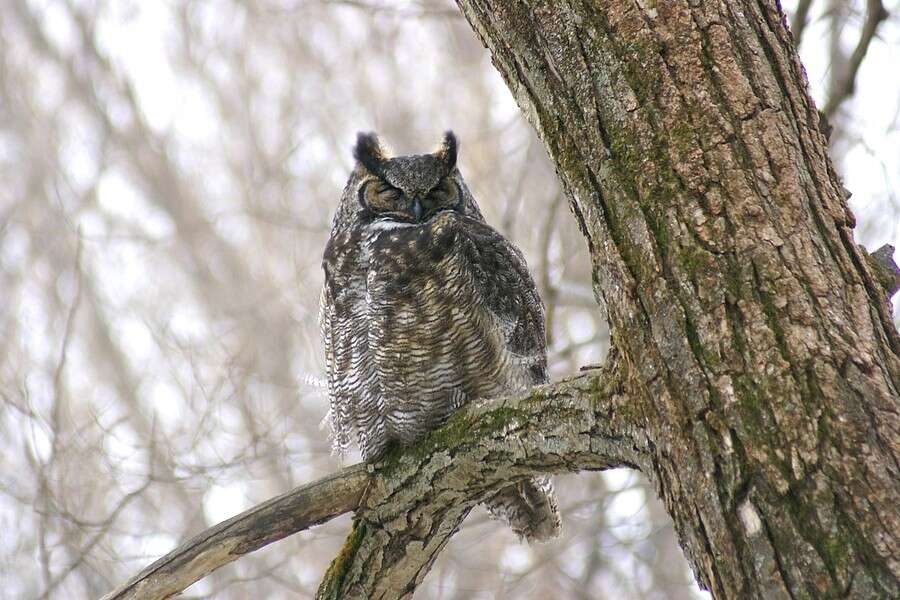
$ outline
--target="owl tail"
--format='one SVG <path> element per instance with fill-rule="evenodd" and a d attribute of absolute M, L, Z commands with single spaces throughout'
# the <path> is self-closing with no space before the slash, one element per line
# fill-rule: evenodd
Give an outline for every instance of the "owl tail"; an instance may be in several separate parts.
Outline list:
<path fill-rule="evenodd" d="M 557 537 L 561 530 L 561 521 L 554 492 L 549 478 L 542 477 L 523 481 L 502 489 L 485 503 L 491 516 L 507 522 L 516 534 L 530 543 L 544 541 Z"/>

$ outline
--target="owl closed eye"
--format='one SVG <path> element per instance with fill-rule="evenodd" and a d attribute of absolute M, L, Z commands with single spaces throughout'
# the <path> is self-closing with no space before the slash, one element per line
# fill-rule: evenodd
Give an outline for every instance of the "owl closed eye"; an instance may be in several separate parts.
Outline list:
<path fill-rule="evenodd" d="M 409 220 L 409 201 L 405 196 L 402 191 L 381 180 L 374 178 L 359 188 L 360 202 L 364 208 L 381 217 L 392 217 L 398 220 Z"/>
<path fill-rule="evenodd" d="M 426 217 L 442 210 L 455 210 L 459 212 L 463 211 L 462 196 L 455 182 L 449 177 L 444 177 L 440 181 L 429 193 L 426 197 Z"/>

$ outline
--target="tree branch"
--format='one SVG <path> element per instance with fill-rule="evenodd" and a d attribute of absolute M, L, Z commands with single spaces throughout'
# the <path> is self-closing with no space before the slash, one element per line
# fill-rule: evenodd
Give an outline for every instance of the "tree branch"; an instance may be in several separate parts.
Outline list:
<path fill-rule="evenodd" d="M 417 445 L 393 451 L 373 468 L 361 463 L 270 500 L 197 535 L 157 561 L 123 585 L 105 596 L 103 600 L 168 598 L 219 567 L 264 546 L 349 511 L 358 512 L 349 543 L 331 565 L 319 592 L 320 597 L 398 597 L 428 571 L 429 566 L 471 508 L 507 484 L 542 473 L 600 469 L 617 466 L 641 465 L 646 439 L 635 424 L 615 359 L 607 367 L 547 386 L 534 388 L 519 397 L 494 399 L 469 405 L 452 416 L 449 422 Z M 410 543 L 422 545 L 418 552 L 390 552 L 390 548 L 406 548 Z M 378 569 L 369 561 L 378 554 Z"/>
<path fill-rule="evenodd" d="M 244 555 L 290 535 L 322 523 L 356 508 L 369 478 L 365 465 L 357 464 L 269 500 L 198 534 L 147 567 L 126 583 L 104 596 L 103 600 L 146 599 L 163 599 L 178 593 L 216 569 Z"/>
<path fill-rule="evenodd" d="M 881 22 L 887 19 L 889 15 L 881 0 L 866 0 L 866 15 L 860 37 L 847 65 L 846 71 L 833 88 L 822 112 L 828 117 L 832 117 L 839 106 L 855 92 L 855 85 L 858 72 L 867 53 L 869 45 L 874 37 Z"/>
<path fill-rule="evenodd" d="M 790 23 L 790 27 L 796 49 L 799 48 L 802 42 L 802 38 L 806 27 L 809 22 L 809 13 L 814 0 L 799 0 L 797 8 Z"/>

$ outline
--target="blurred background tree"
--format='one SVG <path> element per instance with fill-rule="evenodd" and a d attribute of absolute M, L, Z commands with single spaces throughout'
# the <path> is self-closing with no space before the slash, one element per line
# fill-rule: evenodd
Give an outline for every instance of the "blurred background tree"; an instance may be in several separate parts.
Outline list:
<path fill-rule="evenodd" d="M 277 0 L 187 0 L 178 2 L 6 0 L 0 7 L 0 449 L 0 598 L 98 597 L 188 536 L 293 486 L 333 471 L 339 466 L 320 423 L 327 410 L 317 321 L 320 261 L 333 209 L 352 163 L 350 149 L 356 131 L 375 129 L 400 153 L 429 151 L 451 126 L 462 140 L 461 166 L 489 221 L 523 248 L 546 302 L 552 373 L 556 378 L 603 359 L 608 346 L 606 323 L 597 317 L 585 248 L 545 154 L 477 39 L 449 0 L 401 2 Z M 699 597 L 666 515 L 643 479 L 627 470 L 557 478 L 565 535 L 553 543 L 529 548 L 480 510 L 469 517 L 417 594 L 424 598 L 684 598 Z M 832 154 L 854 196 L 858 241 L 871 249 L 898 240 L 900 159 L 900 25 L 900 2 L 801 0 L 785 3 L 808 72 L 813 94 L 832 126 Z M 240 559 L 190 588 L 191 597 L 310 597 L 349 527 L 347 516 Z"/>

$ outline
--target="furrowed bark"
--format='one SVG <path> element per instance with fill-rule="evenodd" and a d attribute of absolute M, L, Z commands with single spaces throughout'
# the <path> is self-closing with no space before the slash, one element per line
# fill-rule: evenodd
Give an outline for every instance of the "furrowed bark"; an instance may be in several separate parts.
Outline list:
<path fill-rule="evenodd" d="M 593 258 L 595 291 L 608 307 L 613 343 L 641 393 L 634 401 L 646 415 L 654 455 L 648 471 L 676 524 L 681 543 L 701 584 L 719 598 L 899 597 L 900 591 L 900 447 L 898 338 L 885 293 L 853 235 L 854 220 L 828 156 L 817 113 L 779 5 L 772 1 L 640 2 L 635 1 L 526 3 L 495 0 L 458 0 L 461 9 L 492 54 L 493 60 L 556 164 Z"/>

